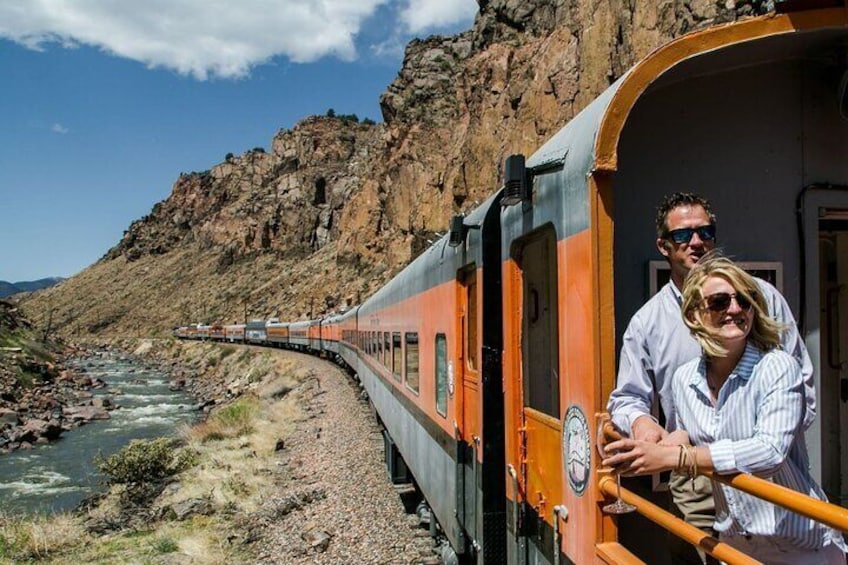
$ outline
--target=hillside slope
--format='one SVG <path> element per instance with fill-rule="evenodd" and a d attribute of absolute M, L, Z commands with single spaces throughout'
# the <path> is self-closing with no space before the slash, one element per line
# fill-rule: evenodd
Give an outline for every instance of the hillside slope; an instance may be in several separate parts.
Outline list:
<path fill-rule="evenodd" d="M 409 43 L 401 71 L 380 99 L 384 123 L 372 126 L 334 118 L 311 117 L 276 135 L 269 153 L 255 151 L 231 158 L 207 171 L 182 175 L 175 183 L 171 195 L 128 229 L 123 238 L 104 258 L 61 286 L 38 294 L 26 304 L 38 324 L 49 313 L 62 333 L 159 334 L 180 323 L 276 316 L 290 320 L 320 314 L 361 300 L 401 268 L 446 227 L 452 213 L 470 210 L 499 186 L 500 165 L 507 155 L 520 152 L 528 155 L 632 65 L 651 50 L 688 31 L 767 11 L 769 1 L 667 0 L 649 3 L 626 0 L 478 0 L 480 11 L 472 29 L 453 37 L 434 37 Z"/>

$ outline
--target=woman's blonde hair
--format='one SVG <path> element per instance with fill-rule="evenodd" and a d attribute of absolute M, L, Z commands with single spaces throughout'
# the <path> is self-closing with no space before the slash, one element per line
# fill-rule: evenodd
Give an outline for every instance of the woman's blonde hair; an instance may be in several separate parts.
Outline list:
<path fill-rule="evenodd" d="M 684 281 L 683 292 L 682 314 L 685 323 L 708 357 L 723 357 L 728 353 L 719 340 L 718 330 L 709 328 L 704 322 L 705 309 L 704 305 L 703 284 L 711 277 L 720 277 L 726 280 L 734 289 L 737 295 L 741 295 L 751 303 L 754 312 L 753 321 L 748 339 L 761 350 L 767 351 L 779 346 L 781 333 L 785 327 L 769 316 L 767 304 L 756 280 L 731 260 L 714 250 L 702 257 L 690 271 Z"/>

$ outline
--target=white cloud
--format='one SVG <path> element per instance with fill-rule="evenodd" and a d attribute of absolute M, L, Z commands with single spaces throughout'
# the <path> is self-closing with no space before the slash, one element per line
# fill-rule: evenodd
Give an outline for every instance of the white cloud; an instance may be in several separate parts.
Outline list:
<path fill-rule="evenodd" d="M 335 56 L 349 61 L 356 57 L 354 39 L 363 21 L 389 0 L 149 0 L 138 2 L 115 2 L 111 0 L 0 0 L 0 36 L 35 49 L 42 49 L 51 42 L 66 47 L 83 44 L 91 45 L 113 54 L 142 62 L 152 68 L 162 67 L 203 80 L 211 76 L 230 78 L 245 76 L 251 67 L 264 62 L 276 55 L 284 55 L 295 62 L 312 62 L 324 56 Z M 424 21 L 436 22 L 429 9 L 415 8 L 423 0 L 414 0 L 403 16 L 418 26 Z M 450 5 L 452 0 L 440 0 L 432 4 Z M 461 0 L 465 4 L 474 0 Z"/>
<path fill-rule="evenodd" d="M 409 0 L 408 5 L 401 10 L 401 19 L 409 31 L 413 33 L 418 33 L 429 29 L 445 27 L 472 21 L 478 9 L 477 3 L 473 0 Z"/>
<path fill-rule="evenodd" d="M 64 126 L 60 123 L 54 123 L 51 128 L 51 132 L 52 131 L 59 134 L 65 134 L 69 132 L 69 129 Z"/>

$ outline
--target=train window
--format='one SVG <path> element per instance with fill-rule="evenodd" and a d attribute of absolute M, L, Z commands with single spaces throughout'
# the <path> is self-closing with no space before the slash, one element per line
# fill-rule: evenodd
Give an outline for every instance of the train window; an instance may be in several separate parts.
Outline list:
<path fill-rule="evenodd" d="M 405 335 L 405 374 L 407 386 L 415 392 L 419 392 L 419 357 L 418 332 L 407 332 Z"/>
<path fill-rule="evenodd" d="M 446 338 L 444 334 L 437 334 L 435 340 L 435 377 L 436 409 L 439 414 L 446 415 L 447 407 L 447 349 Z"/>
<path fill-rule="evenodd" d="M 382 362 L 385 367 L 391 367 L 391 340 L 389 332 L 383 332 L 383 358 Z"/>
<path fill-rule="evenodd" d="M 402 352 L 401 337 L 399 332 L 393 332 L 392 337 L 392 367 L 393 375 L 397 381 L 401 379 L 402 361 Z"/>
<path fill-rule="evenodd" d="M 523 384 L 525 405 L 554 417 L 560 417 L 559 403 L 557 303 L 557 262 L 555 234 L 552 229 L 544 229 L 530 236 L 521 251 L 521 267 L 523 279 L 523 293 L 521 354 L 523 366 Z"/>

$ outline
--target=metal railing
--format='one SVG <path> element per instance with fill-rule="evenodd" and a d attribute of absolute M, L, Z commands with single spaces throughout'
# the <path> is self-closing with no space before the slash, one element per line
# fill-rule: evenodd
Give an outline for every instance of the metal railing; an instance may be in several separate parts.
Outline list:
<path fill-rule="evenodd" d="M 848 509 L 813 498 L 804 494 L 751 475 L 742 473 L 730 475 L 725 475 L 709 472 L 701 472 L 707 477 L 764 500 L 844 532 L 848 532 Z M 626 502 L 635 506 L 638 512 L 675 535 L 700 548 L 716 558 L 730 565 L 758 563 L 750 557 L 713 537 L 625 488 L 621 488 L 620 497 Z M 607 495 L 614 498 L 617 494 L 616 481 L 610 470 L 603 473 L 599 481 L 599 489 Z M 596 418 L 605 418 L 604 435 L 608 440 L 616 440 L 622 437 L 614 428 L 607 413 L 596 414 Z"/>

